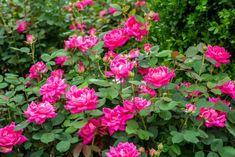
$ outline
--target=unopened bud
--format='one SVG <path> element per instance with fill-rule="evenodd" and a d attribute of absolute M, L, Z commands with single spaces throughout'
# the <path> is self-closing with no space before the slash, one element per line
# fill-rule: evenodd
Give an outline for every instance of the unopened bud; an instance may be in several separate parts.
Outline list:
<path fill-rule="evenodd" d="M 158 150 L 163 150 L 163 144 L 161 142 L 158 146 Z"/>

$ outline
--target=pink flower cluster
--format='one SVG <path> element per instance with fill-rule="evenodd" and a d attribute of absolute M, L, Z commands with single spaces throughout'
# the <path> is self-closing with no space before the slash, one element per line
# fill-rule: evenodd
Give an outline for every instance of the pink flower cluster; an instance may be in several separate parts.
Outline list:
<path fill-rule="evenodd" d="M 156 96 L 157 95 L 154 89 L 151 88 L 145 85 L 140 85 L 136 87 L 140 90 L 137 91 L 139 95 L 140 94 L 146 94 L 150 95 L 151 98 Z"/>
<path fill-rule="evenodd" d="M 104 47 L 107 48 L 109 48 L 109 50 L 113 50 L 124 45 L 129 39 L 132 35 L 133 36 L 139 41 L 142 40 L 143 36 L 145 36 L 147 35 L 147 31 L 146 26 L 145 26 L 136 20 L 135 16 L 132 16 L 128 18 L 128 19 L 125 23 L 124 28 L 118 28 L 113 30 L 109 32 L 104 35 L 103 40 L 105 43 Z"/>
<path fill-rule="evenodd" d="M 150 106 L 151 104 L 151 102 L 143 98 L 139 97 L 134 97 L 130 100 L 124 100 L 123 103 L 124 108 L 128 110 L 131 113 L 137 113 L 146 108 Z"/>
<path fill-rule="evenodd" d="M 95 136 L 98 135 L 102 137 L 103 136 L 106 134 L 106 127 L 105 127 L 101 125 L 101 121 L 100 117 L 99 119 L 91 118 L 93 119 L 90 119 L 86 125 L 80 129 L 78 133 L 80 137 L 84 138 L 83 139 L 83 143 L 86 144 L 87 144 L 91 143 Z"/>
<path fill-rule="evenodd" d="M 188 92 L 185 90 L 184 92 L 188 94 L 187 97 L 187 98 L 196 97 L 200 95 L 201 94 L 199 90 L 194 91 L 192 92 Z M 176 89 L 179 89 L 181 87 L 190 87 L 191 85 L 191 83 L 189 82 L 181 82 L 180 85 L 176 85 Z"/>
<path fill-rule="evenodd" d="M 77 37 L 71 37 L 67 40 L 64 41 L 65 47 L 63 47 L 67 50 L 70 49 L 68 50 L 74 49 L 78 49 L 83 52 L 86 53 L 88 49 L 93 47 L 98 43 L 99 39 L 97 37 L 93 36 L 87 36 L 83 37 L 79 36 Z"/>
<path fill-rule="evenodd" d="M 95 93 L 95 91 L 94 89 L 90 89 L 86 87 L 86 88 L 79 89 L 78 90 L 76 86 L 72 86 L 66 94 L 67 101 L 65 107 L 65 109 L 70 110 L 71 113 L 74 114 L 79 113 L 83 111 L 96 109 L 96 105 L 99 104 L 98 99 L 97 101 L 98 97 Z"/>
<path fill-rule="evenodd" d="M 23 131 L 24 130 L 14 131 L 15 127 L 16 127 L 14 122 L 11 122 L 11 124 L 7 126 L 3 127 L 5 128 L 0 128 L 0 152 L 3 153 L 7 153 L 11 152 L 14 146 L 20 144 L 21 144 L 27 141 L 28 139 L 24 136 L 22 135 Z"/>
<path fill-rule="evenodd" d="M 64 56 L 60 56 L 55 58 L 55 62 L 56 64 L 61 66 L 62 67 L 66 61 L 70 59 L 69 57 Z"/>
<path fill-rule="evenodd" d="M 126 22 L 125 24 L 125 28 L 127 32 L 127 33 L 129 36 L 133 36 L 139 41 L 141 41 L 144 35 L 145 36 L 147 35 L 147 31 L 146 26 L 145 26 L 136 20 L 135 16 L 131 16 Z"/>
<path fill-rule="evenodd" d="M 175 77 L 175 75 L 174 71 L 170 71 L 168 67 L 162 66 L 154 68 L 150 68 L 149 67 L 148 72 L 144 77 L 145 82 L 148 83 L 153 86 L 159 88 L 170 83 L 170 80 Z"/>
<path fill-rule="evenodd" d="M 226 118 L 227 116 L 225 112 L 218 111 L 213 108 L 206 108 L 202 107 L 200 110 L 199 117 L 204 119 L 205 121 L 205 122 L 206 127 L 211 127 L 215 126 L 220 127 L 225 127 L 225 123 L 227 118 Z"/>
<path fill-rule="evenodd" d="M 102 125 L 107 127 L 108 130 L 110 135 L 111 135 L 115 132 L 119 130 L 121 131 L 125 131 L 125 127 L 128 120 L 132 119 L 134 115 L 131 113 L 126 109 L 118 105 L 114 109 L 104 108 L 103 109 L 104 116 L 102 118 Z"/>
<path fill-rule="evenodd" d="M 94 4 L 93 0 L 81 0 L 83 1 L 78 1 L 73 4 L 73 6 L 77 6 L 78 10 L 83 10 L 89 5 L 93 5 Z"/>
<path fill-rule="evenodd" d="M 66 90 L 66 88 L 69 86 L 65 83 L 66 81 L 66 80 L 61 78 L 63 74 L 63 71 L 59 70 L 52 72 L 52 76 L 51 76 L 47 79 L 46 84 L 43 85 L 40 89 L 40 93 L 43 97 L 43 101 L 49 101 L 47 102 L 53 103 L 57 101 L 61 96 L 63 94 L 65 94 Z"/>
<path fill-rule="evenodd" d="M 205 54 L 206 57 L 210 58 L 216 62 L 215 66 L 218 67 L 220 67 L 221 64 L 226 64 L 230 63 L 230 62 L 229 58 L 231 57 L 230 53 L 225 50 L 225 48 L 217 46 L 214 46 L 208 45 L 208 49 L 206 53 Z"/>
<path fill-rule="evenodd" d="M 215 87 L 218 88 L 222 93 L 230 95 L 234 100 L 235 98 L 235 81 L 232 80 L 232 81 L 227 82 L 220 86 Z"/>
<path fill-rule="evenodd" d="M 130 61 L 125 57 L 121 55 L 116 56 L 111 62 L 110 65 L 110 70 L 112 71 L 107 71 L 106 70 L 105 75 L 109 77 L 114 75 L 116 79 L 128 78 L 129 76 L 129 74 L 134 67 L 135 63 Z"/>
<path fill-rule="evenodd" d="M 117 147 L 110 147 L 110 151 L 106 153 L 106 156 L 109 157 L 139 157 L 141 153 L 137 150 L 136 146 L 132 143 L 125 142 L 125 143 L 120 142 Z"/>
<path fill-rule="evenodd" d="M 28 120 L 26 121 L 30 122 L 34 121 L 38 124 L 41 124 L 45 122 L 47 118 L 48 119 L 53 118 L 57 116 L 56 109 L 53 105 L 46 101 L 44 102 L 40 102 L 36 104 L 37 103 L 31 102 L 29 105 L 27 109 L 24 113 L 27 118 L 28 116 Z"/>
<path fill-rule="evenodd" d="M 29 71 L 29 74 L 27 76 L 28 78 L 33 79 L 41 80 L 41 74 L 45 73 L 49 70 L 48 69 L 44 63 L 45 62 L 40 61 L 36 63 L 37 64 L 32 65 Z"/>
<path fill-rule="evenodd" d="M 25 31 L 27 26 L 27 22 L 22 20 L 18 20 L 16 21 L 17 27 L 17 32 L 19 33 L 23 33 Z"/>

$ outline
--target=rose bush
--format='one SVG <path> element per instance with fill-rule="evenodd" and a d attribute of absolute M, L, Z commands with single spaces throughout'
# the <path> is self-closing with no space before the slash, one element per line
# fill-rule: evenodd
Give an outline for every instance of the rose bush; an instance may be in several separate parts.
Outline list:
<path fill-rule="evenodd" d="M 185 51 L 179 51 L 166 50 L 151 39 L 154 35 L 152 30 L 157 28 L 161 20 L 161 13 L 153 12 L 150 7 L 151 3 L 143 0 L 129 0 L 122 3 L 120 2 L 83 0 L 64 4 L 61 14 L 68 18 L 66 25 L 67 29 L 63 34 L 64 39 L 60 41 L 61 45 L 48 52 L 37 54 L 40 48 L 31 46 L 40 42 L 30 35 L 27 29 L 32 29 L 33 19 L 19 20 L 16 24 L 14 33 L 25 34 L 26 46 L 33 63 L 22 76 L 6 72 L 4 80 L 0 74 L 1 90 L 0 105 L 0 152 L 2 156 L 33 157 L 41 156 L 50 157 L 70 156 L 75 157 L 81 156 L 134 157 L 146 156 L 159 157 L 193 156 L 198 157 L 235 157 L 235 151 L 235 112 L 234 108 L 235 90 L 235 81 L 225 69 L 231 61 L 233 64 L 232 52 L 228 52 L 222 45 L 212 45 L 208 43 L 200 43 L 196 46 L 191 46 Z"/>

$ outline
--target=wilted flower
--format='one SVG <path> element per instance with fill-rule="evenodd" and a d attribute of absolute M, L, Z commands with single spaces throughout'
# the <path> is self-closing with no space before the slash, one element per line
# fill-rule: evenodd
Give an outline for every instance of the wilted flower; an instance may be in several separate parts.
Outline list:
<path fill-rule="evenodd" d="M 139 41 L 141 41 L 144 35 L 145 37 L 147 34 L 147 32 L 146 27 L 136 20 L 135 16 L 131 16 L 125 23 L 125 28 L 129 36 L 132 36 L 137 37 L 135 38 Z"/>
<path fill-rule="evenodd" d="M 151 98 L 156 96 L 157 95 L 154 89 L 152 89 L 149 87 L 145 85 L 140 85 L 136 87 L 140 89 L 137 91 L 139 95 L 140 94 L 146 94 L 150 95 Z"/>
<path fill-rule="evenodd" d="M 96 109 L 96 105 L 100 103 L 98 101 L 98 97 L 95 93 L 95 90 L 93 89 L 89 89 L 88 87 L 80 89 L 76 89 L 78 88 L 76 86 L 72 86 L 68 92 L 66 94 L 67 101 L 65 107 L 65 109 L 70 110 L 71 113 L 74 114 L 79 113 L 83 111 Z"/>
<path fill-rule="evenodd" d="M 104 116 L 102 118 L 102 125 L 107 127 L 110 135 L 111 135 L 115 132 L 119 130 L 123 131 L 125 130 L 126 122 L 130 119 L 132 119 L 134 115 L 130 113 L 129 112 L 128 110 L 118 105 L 114 109 L 104 108 L 103 109 Z"/>
<path fill-rule="evenodd" d="M 62 67 L 64 65 L 65 61 L 69 60 L 69 57 L 63 56 L 58 56 L 60 57 L 56 57 L 55 62 L 56 64 L 61 66 Z"/>
<path fill-rule="evenodd" d="M 170 71 L 168 67 L 162 66 L 154 68 L 149 68 L 148 73 L 144 76 L 144 80 L 151 85 L 158 88 L 163 86 L 169 84 L 171 79 L 175 77 L 175 75 L 174 71 Z"/>
<path fill-rule="evenodd" d="M 129 35 L 127 33 L 126 29 L 120 28 L 116 28 L 118 29 L 115 29 L 109 32 L 104 35 L 103 40 L 105 43 L 104 47 L 107 48 L 111 49 L 109 50 L 114 50 L 115 48 L 123 46 L 129 39 Z"/>
<path fill-rule="evenodd" d="M 229 58 L 231 57 L 230 53 L 225 50 L 225 48 L 217 46 L 214 46 L 208 45 L 208 48 L 206 53 L 205 54 L 206 57 L 210 58 L 216 62 L 215 66 L 218 67 L 220 67 L 221 64 L 226 64 L 230 63 L 230 62 Z"/>
<path fill-rule="evenodd" d="M 110 151 L 106 153 L 106 156 L 109 157 L 139 157 L 141 153 L 137 150 L 136 146 L 132 143 L 125 142 L 125 143 L 120 142 L 117 147 L 110 147 Z"/>
<path fill-rule="evenodd" d="M 196 111 L 196 106 L 192 104 L 186 104 L 186 112 L 191 113 L 195 113 Z"/>
<path fill-rule="evenodd" d="M 48 102 L 44 101 L 46 102 L 40 102 L 37 104 L 33 102 L 30 103 L 27 109 L 24 113 L 26 117 L 28 117 L 27 121 L 30 122 L 34 121 L 38 124 L 40 124 L 44 123 L 46 119 L 48 119 L 56 117 L 57 115 L 55 107 Z"/>
<path fill-rule="evenodd" d="M 106 52 L 103 58 L 103 61 L 108 63 L 112 61 L 112 59 L 113 59 L 119 54 L 116 54 L 116 53 L 112 51 L 107 51 L 109 52 Z"/>
<path fill-rule="evenodd" d="M 106 133 L 106 127 L 102 126 L 101 124 L 101 120 L 100 118 L 98 119 L 93 118 L 89 120 L 87 124 L 80 129 L 78 133 L 80 137 L 84 138 L 83 139 L 83 143 L 86 144 L 88 144 L 92 142 L 93 138 L 97 135 L 101 136 L 101 137 L 105 135 Z"/>
<path fill-rule="evenodd" d="M 148 53 L 151 51 L 152 45 L 148 43 L 144 44 L 144 50 L 147 54 Z"/>
<path fill-rule="evenodd" d="M 3 153 L 7 153 L 11 152 L 14 146 L 17 145 L 21 144 L 27 141 L 28 139 L 24 136 L 22 135 L 23 131 L 24 130 L 14 131 L 15 127 L 16 127 L 14 122 L 10 122 L 12 123 L 10 125 L 3 127 L 5 128 L 0 128 L 0 152 Z"/>

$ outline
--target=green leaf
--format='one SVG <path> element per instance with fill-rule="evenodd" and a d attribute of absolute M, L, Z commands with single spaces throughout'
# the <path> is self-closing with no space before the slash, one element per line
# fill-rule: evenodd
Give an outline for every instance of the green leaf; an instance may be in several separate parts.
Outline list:
<path fill-rule="evenodd" d="M 99 41 L 92 49 L 92 53 L 94 51 L 100 51 L 98 50 L 102 49 L 103 45 L 104 47 L 104 42 L 103 41 Z"/>
<path fill-rule="evenodd" d="M 117 11 L 112 15 L 116 17 L 117 16 L 121 15 L 123 13 L 121 11 Z"/>
<path fill-rule="evenodd" d="M 188 57 L 192 57 L 196 55 L 197 55 L 198 51 L 197 47 L 192 46 L 190 47 L 186 50 L 185 55 Z"/>
<path fill-rule="evenodd" d="M 169 56 L 172 52 L 171 50 L 164 50 L 156 54 L 156 57 L 165 57 Z"/>
<path fill-rule="evenodd" d="M 2 89 L 8 86 L 8 84 L 6 83 L 0 83 L 0 89 Z"/>
<path fill-rule="evenodd" d="M 41 57 L 42 60 L 46 62 L 50 61 L 52 59 L 50 55 L 48 54 L 43 54 Z"/>
<path fill-rule="evenodd" d="M 228 117 L 229 121 L 233 123 L 235 123 L 235 110 L 231 110 L 233 111 L 229 112 Z"/>
<path fill-rule="evenodd" d="M 105 87 L 111 86 L 111 85 L 108 81 L 104 80 L 96 79 L 90 79 L 89 82 L 93 84 L 94 84 Z"/>
<path fill-rule="evenodd" d="M 30 157 L 41 157 L 43 154 L 44 150 L 40 150 L 35 152 L 34 152 L 30 154 Z"/>
<path fill-rule="evenodd" d="M 22 122 L 15 127 L 14 131 L 18 131 L 24 129 L 25 128 L 30 124 L 26 121 L 24 121 Z"/>
<path fill-rule="evenodd" d="M 219 151 L 220 156 L 223 157 L 235 157 L 235 149 L 233 147 L 229 146 L 224 146 L 226 147 L 222 147 Z"/>
<path fill-rule="evenodd" d="M 0 76 L 0 82 L 4 81 L 3 80 L 3 76 L 1 74 Z"/>
<path fill-rule="evenodd" d="M 31 50 L 27 47 L 24 47 L 20 48 L 20 51 L 25 53 L 29 53 L 30 51 Z"/>
<path fill-rule="evenodd" d="M 172 131 L 171 134 L 173 137 L 172 138 L 172 142 L 175 143 L 181 143 L 184 139 L 184 138 L 183 134 L 175 131 Z"/>
<path fill-rule="evenodd" d="M 61 141 L 56 145 L 56 149 L 60 152 L 65 152 L 69 150 L 71 143 L 70 145 L 70 141 Z"/>
<path fill-rule="evenodd" d="M 95 110 L 93 110 L 89 112 L 90 115 L 98 117 L 96 116 L 99 116 L 103 115 L 103 112 L 97 109 Z"/>
<path fill-rule="evenodd" d="M 134 130 L 139 128 L 139 127 L 138 123 L 134 120 L 129 120 L 127 123 L 127 127 Z"/>
<path fill-rule="evenodd" d="M 121 5 L 115 4 L 110 4 L 110 6 L 120 11 L 123 9 L 119 6 Z"/>
<path fill-rule="evenodd" d="M 51 120 L 52 121 L 52 125 L 55 126 L 60 124 L 64 121 L 65 117 L 63 114 L 58 114 L 56 117 Z"/>
<path fill-rule="evenodd" d="M 190 130 L 186 130 L 183 134 L 185 135 L 183 135 L 185 140 L 192 143 L 196 143 L 199 142 L 198 137 L 197 139 L 198 133 L 197 132 Z"/>
<path fill-rule="evenodd" d="M 181 150 L 179 146 L 175 144 L 171 146 L 170 145 L 170 149 L 178 156 L 181 154 Z"/>
<path fill-rule="evenodd" d="M 150 137 L 153 137 L 153 134 L 150 132 L 149 132 L 141 129 L 137 131 L 138 137 L 143 140 L 149 140 Z"/>
<path fill-rule="evenodd" d="M 174 108 L 176 108 L 174 107 L 178 104 L 174 101 L 169 102 L 171 103 L 161 103 L 159 107 L 160 109 L 165 111 L 170 110 Z"/>
<path fill-rule="evenodd" d="M 61 49 L 60 49 L 56 51 L 51 54 L 51 57 L 52 59 L 59 56 L 67 56 L 68 55 L 66 51 L 67 50 Z"/>
<path fill-rule="evenodd" d="M 143 83 L 139 81 L 129 81 L 129 83 L 136 85 L 142 85 Z"/>
<path fill-rule="evenodd" d="M 41 140 L 40 138 L 41 142 L 46 143 L 46 144 L 55 140 L 55 134 L 51 133 L 44 133 L 43 135 L 42 133 Z"/>
<path fill-rule="evenodd" d="M 161 111 L 159 114 L 160 117 L 165 120 L 170 120 L 172 116 L 171 112 L 169 111 Z"/>
<path fill-rule="evenodd" d="M 210 146 L 212 151 L 216 151 L 217 152 L 222 146 L 223 148 L 223 143 L 222 139 L 213 139 L 212 144 L 211 142 L 211 146 Z"/>
<path fill-rule="evenodd" d="M 217 153 L 213 152 L 209 152 L 207 156 L 208 157 L 219 157 L 219 155 Z"/>
<path fill-rule="evenodd" d="M 226 127 L 229 132 L 235 137 L 235 126 L 233 125 L 230 124 L 232 123 L 226 122 Z"/>
<path fill-rule="evenodd" d="M 199 151 L 195 153 L 195 157 L 205 157 L 205 153 L 203 151 Z"/>

